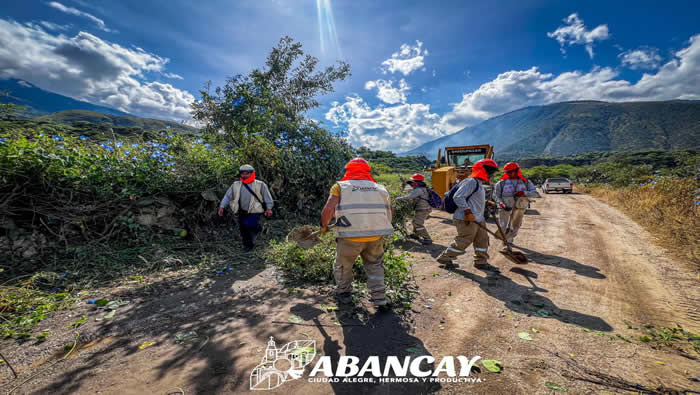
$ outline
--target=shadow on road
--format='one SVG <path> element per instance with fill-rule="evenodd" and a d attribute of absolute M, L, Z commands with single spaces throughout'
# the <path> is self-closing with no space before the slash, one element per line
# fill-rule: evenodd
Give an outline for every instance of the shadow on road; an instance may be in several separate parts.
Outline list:
<path fill-rule="evenodd" d="M 270 336 L 281 336 L 292 328 L 270 326 L 263 312 L 265 305 L 283 304 L 291 294 L 273 278 L 261 279 L 260 284 L 233 291 L 234 283 L 254 277 L 264 269 L 262 259 L 251 255 L 249 263 L 237 265 L 230 271 L 218 276 L 193 275 L 180 278 L 167 278 L 124 291 L 111 297 L 132 301 L 126 308 L 117 310 L 114 319 L 101 321 L 97 327 L 81 335 L 80 344 L 107 339 L 117 339 L 103 348 L 86 353 L 36 392 L 39 393 L 74 393 L 83 390 L 83 384 L 94 378 L 94 371 L 116 359 L 128 365 L 127 358 L 136 353 L 147 353 L 164 362 L 153 361 L 153 373 L 143 372 L 145 381 L 151 373 L 156 381 L 172 373 L 188 372 L 192 393 L 218 393 L 248 379 L 249 367 L 241 365 L 241 355 L 240 338 L 249 335 L 251 327 L 260 344 L 265 344 Z M 159 346 L 167 347 L 177 343 L 177 334 L 184 334 L 196 330 L 196 342 L 180 344 L 180 348 L 166 358 L 158 350 Z M 138 346 L 149 341 L 156 343 L 143 351 Z M 125 367 L 123 374 L 133 374 L 133 368 Z M 92 320 L 100 313 L 96 312 L 88 318 Z M 269 282 L 276 282 L 277 286 L 269 287 Z"/>
<path fill-rule="evenodd" d="M 380 366 L 384 367 L 388 356 L 396 356 L 400 362 L 407 356 L 414 358 L 421 356 L 432 356 L 425 347 L 423 341 L 409 333 L 407 324 L 397 315 L 393 312 L 378 312 L 369 316 L 362 320 L 358 319 L 358 312 L 361 316 L 365 311 L 352 306 L 344 307 L 336 312 L 337 319 L 343 323 L 343 332 L 342 347 L 339 339 L 334 339 L 319 322 L 318 317 L 323 311 L 306 304 L 298 304 L 292 308 L 292 312 L 306 320 L 312 320 L 316 323 L 316 327 L 324 339 L 323 350 L 324 355 L 330 356 L 335 368 L 341 355 L 358 357 L 360 369 L 369 356 L 379 356 Z M 335 382 L 331 383 L 334 394 L 423 394 L 435 392 L 441 389 L 441 384 L 420 381 L 416 383 L 349 383 Z M 423 371 L 434 369 L 434 364 L 425 364 L 420 366 Z"/>
<path fill-rule="evenodd" d="M 505 306 L 511 310 L 520 314 L 533 315 L 545 318 L 552 318 L 567 323 L 572 323 L 585 328 L 607 332 L 613 329 L 606 321 L 599 317 L 577 312 L 572 310 L 560 309 L 550 299 L 536 293 L 540 289 L 535 285 L 531 288 L 517 283 L 502 274 L 491 266 L 484 277 L 459 269 L 452 269 L 451 271 L 475 282 L 488 295 L 504 302 Z M 532 272 L 522 269 L 519 274 L 527 274 L 528 279 L 532 284 L 530 276 Z"/>
<path fill-rule="evenodd" d="M 518 246 L 513 246 L 525 252 L 528 258 L 532 263 L 550 266 L 555 266 L 574 271 L 576 274 L 595 279 L 604 279 L 607 277 L 600 272 L 598 268 L 580 263 L 574 260 L 567 258 L 554 255 L 543 254 L 533 250 Z"/>
<path fill-rule="evenodd" d="M 548 290 L 540 287 L 535 284 L 533 280 L 538 278 L 538 274 L 532 271 L 518 267 L 510 268 L 510 272 L 516 273 L 522 275 L 529 282 L 532 287 L 532 292 L 548 292 Z"/>
<path fill-rule="evenodd" d="M 427 252 L 435 259 L 439 255 L 448 247 L 434 242 L 429 245 L 424 245 L 417 241 L 408 239 L 410 240 L 399 241 L 394 244 L 402 250 L 407 251 L 418 249 L 420 251 Z"/>

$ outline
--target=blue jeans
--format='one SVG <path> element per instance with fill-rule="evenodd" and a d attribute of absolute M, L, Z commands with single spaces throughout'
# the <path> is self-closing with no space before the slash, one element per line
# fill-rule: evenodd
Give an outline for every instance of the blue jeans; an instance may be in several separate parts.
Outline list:
<path fill-rule="evenodd" d="M 244 247 L 253 248 L 258 234 L 262 229 L 259 223 L 259 221 L 261 214 L 259 213 L 252 213 L 250 214 L 244 211 L 239 211 L 238 216 L 239 229 Z"/>

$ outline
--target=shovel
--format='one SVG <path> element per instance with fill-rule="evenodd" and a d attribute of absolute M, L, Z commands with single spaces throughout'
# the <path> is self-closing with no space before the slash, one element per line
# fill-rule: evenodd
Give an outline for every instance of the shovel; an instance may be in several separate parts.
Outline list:
<path fill-rule="evenodd" d="M 498 218 L 496 218 L 496 224 L 498 228 L 499 232 L 506 247 L 506 251 L 500 251 L 506 258 L 514 263 L 519 264 L 527 264 L 528 260 L 526 255 L 521 252 L 512 250 L 511 245 L 507 240 L 505 235 L 498 221 Z M 476 222 L 478 226 L 485 230 L 496 238 L 500 237 L 480 223 Z"/>
<path fill-rule="evenodd" d="M 321 230 L 313 232 L 311 230 L 311 226 L 305 225 L 290 232 L 286 239 L 288 242 L 295 241 L 299 247 L 306 249 L 310 249 L 320 242 L 319 234 L 321 234 Z M 335 219 L 327 225 L 327 229 L 329 230 L 335 227 L 347 227 L 351 226 L 350 221 L 344 216 L 342 216 L 336 220 Z"/>

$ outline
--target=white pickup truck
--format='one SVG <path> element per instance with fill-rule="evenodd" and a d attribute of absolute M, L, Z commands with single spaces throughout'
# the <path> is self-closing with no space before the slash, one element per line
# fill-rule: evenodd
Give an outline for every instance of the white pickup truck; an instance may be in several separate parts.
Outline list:
<path fill-rule="evenodd" d="M 573 189 L 573 183 L 569 180 L 565 178 L 550 178 L 545 180 L 545 182 L 542 186 L 542 189 L 545 194 L 547 194 L 553 191 L 560 191 L 563 193 L 572 193 Z"/>

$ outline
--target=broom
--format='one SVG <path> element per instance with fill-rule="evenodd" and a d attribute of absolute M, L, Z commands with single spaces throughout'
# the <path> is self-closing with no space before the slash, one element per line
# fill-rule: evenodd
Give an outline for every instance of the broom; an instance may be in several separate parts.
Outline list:
<path fill-rule="evenodd" d="M 499 223 L 498 219 L 497 217 L 495 221 L 502 239 L 506 247 L 506 251 L 500 251 L 507 259 L 516 264 L 527 264 L 528 262 L 527 256 L 521 252 L 512 250 L 511 245 L 508 241 Z M 490 230 L 484 225 L 478 222 L 476 222 L 478 226 L 485 230 L 496 238 L 500 237 Z"/>

